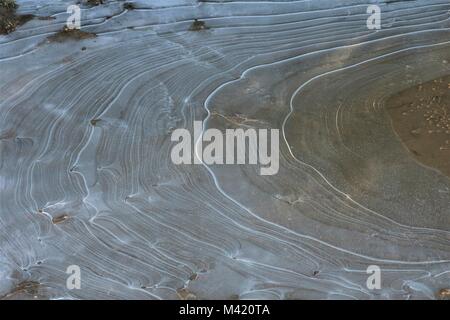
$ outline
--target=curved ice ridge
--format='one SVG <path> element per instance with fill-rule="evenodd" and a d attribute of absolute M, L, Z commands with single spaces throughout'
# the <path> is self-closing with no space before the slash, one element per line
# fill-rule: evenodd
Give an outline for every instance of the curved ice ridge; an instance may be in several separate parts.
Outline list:
<path fill-rule="evenodd" d="M 22 0 L 19 12 L 51 17 L 55 19 L 34 19 L 0 40 L 0 297 L 13 298 L 90 299 L 176 299 L 181 298 L 338 299 L 436 298 L 439 290 L 447 287 L 450 279 L 450 180 L 442 174 L 413 161 L 394 134 L 383 108 L 385 99 L 399 90 L 450 74 L 450 3 L 446 0 L 388 1 L 341 0 L 291 1 L 252 1 L 134 0 L 135 10 L 123 10 L 123 1 L 107 1 L 101 6 L 83 7 L 82 30 L 98 34 L 92 39 L 54 43 L 46 39 L 64 26 L 67 17 L 66 8 L 75 1 Z M 204 127 L 225 128 L 243 125 L 282 130 L 280 173 L 274 176 L 260 176 L 254 166 L 203 166 L 173 165 L 170 159 L 171 133 L 175 128 L 192 128 L 193 120 L 203 120 Z M 383 11 L 382 30 L 366 29 L 368 3 L 379 4 Z M 382 289 L 373 291 L 366 287 L 366 267 L 376 264 L 382 269 Z M 81 290 L 69 290 L 66 286 L 68 265 L 79 265 L 82 273 Z M 198 32 L 187 31 L 194 18 L 204 20 L 209 29 Z"/>

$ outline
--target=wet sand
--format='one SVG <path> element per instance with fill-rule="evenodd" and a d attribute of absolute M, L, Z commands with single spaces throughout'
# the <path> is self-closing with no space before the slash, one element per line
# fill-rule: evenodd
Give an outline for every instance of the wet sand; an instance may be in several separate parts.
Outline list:
<path fill-rule="evenodd" d="M 450 76 L 437 79 L 409 88 L 394 95 L 386 102 L 386 108 L 391 118 L 393 128 L 413 157 L 423 164 L 436 169 L 450 177 Z"/>

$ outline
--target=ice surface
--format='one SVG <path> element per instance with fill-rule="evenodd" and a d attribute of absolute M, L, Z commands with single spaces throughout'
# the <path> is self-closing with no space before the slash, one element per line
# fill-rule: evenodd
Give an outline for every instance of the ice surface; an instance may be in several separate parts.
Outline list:
<path fill-rule="evenodd" d="M 36 18 L 7 35 L 0 36 L 0 298 L 147 299 L 212 298 L 305 299 L 380 299 L 437 298 L 439 290 L 448 287 L 450 279 L 450 180 L 444 174 L 415 160 L 396 134 L 384 106 L 389 96 L 450 74 L 449 0 L 385 1 L 342 0 L 280 1 L 134 0 L 135 10 L 123 10 L 123 1 L 106 1 L 102 6 L 82 6 L 82 31 L 97 34 L 97 38 L 52 42 L 47 38 L 62 29 L 68 16 L 65 8 L 76 1 L 22 0 L 18 12 L 49 18 Z M 170 133 L 176 128 L 191 128 L 194 120 L 204 121 L 204 126 L 222 129 L 250 125 L 257 128 L 277 128 L 282 131 L 280 169 L 276 176 L 260 176 L 254 166 L 225 166 L 172 165 Z M 381 5 L 382 30 L 368 30 L 366 25 L 368 2 Z M 382 271 L 382 289 L 370 291 L 366 286 L 368 265 L 379 265 Z M 81 266 L 81 290 L 68 290 L 66 284 L 68 265 Z M 203 20 L 210 29 L 197 32 L 187 31 L 195 18 Z M 236 115 L 251 122 L 238 123 L 229 120 Z"/>

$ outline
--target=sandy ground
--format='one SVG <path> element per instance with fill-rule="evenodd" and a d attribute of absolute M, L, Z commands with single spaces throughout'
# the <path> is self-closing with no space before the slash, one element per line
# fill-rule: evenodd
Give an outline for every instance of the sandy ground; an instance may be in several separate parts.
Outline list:
<path fill-rule="evenodd" d="M 19 0 L 18 14 L 36 17 L 0 39 L 0 297 L 11 299 L 438 299 L 450 283 L 450 190 L 448 146 L 448 87 L 450 71 L 449 0 L 377 1 L 383 12 L 381 30 L 367 30 L 367 0 L 257 1 L 136 0 L 131 9 L 122 1 L 108 1 L 96 6 L 82 5 L 82 31 L 72 33 L 64 31 L 70 0 Z M 280 170 L 275 176 L 261 176 L 254 165 L 174 165 L 170 158 L 171 134 L 177 127 L 192 130 L 194 121 L 202 121 L 205 128 L 260 128 L 280 130 Z M 369 265 L 381 267 L 382 288 L 371 291 L 366 285 Z M 80 266 L 82 288 L 71 290 L 66 286 L 68 266 Z"/>

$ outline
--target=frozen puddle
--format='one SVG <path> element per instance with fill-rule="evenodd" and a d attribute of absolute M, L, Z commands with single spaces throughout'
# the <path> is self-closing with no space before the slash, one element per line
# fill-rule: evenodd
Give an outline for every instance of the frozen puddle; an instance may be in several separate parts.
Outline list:
<path fill-rule="evenodd" d="M 441 95 L 440 112 L 447 112 L 450 47 L 449 0 L 371 1 L 382 9 L 381 29 L 367 28 L 367 0 L 269 1 L 212 1 L 178 0 L 103 1 L 101 5 L 81 5 L 81 31 L 63 31 L 69 14 L 65 10 L 76 1 L 18 0 L 17 15 L 33 14 L 34 18 L 0 37 L 0 298 L 12 299 L 437 299 L 450 282 L 450 180 L 448 176 L 448 150 L 440 150 L 439 168 L 431 161 L 420 161 L 410 149 L 418 143 L 402 134 L 419 115 L 408 110 Z M 193 131 L 194 121 L 202 121 L 203 130 L 251 129 L 279 129 L 279 169 L 275 175 L 260 175 L 258 164 L 174 164 L 171 160 L 172 134 L 177 128 Z M 367 286 L 369 265 L 380 268 L 381 287 Z M 420 141 L 421 147 L 435 151 L 448 145 L 448 134 L 436 146 Z M 426 92 L 417 99 L 405 93 L 417 91 L 420 85 Z M 422 125 L 448 125 L 448 112 L 439 121 Z M 80 271 L 80 278 L 74 282 L 68 277 Z M 412 121 L 394 121 L 403 114 Z"/>

